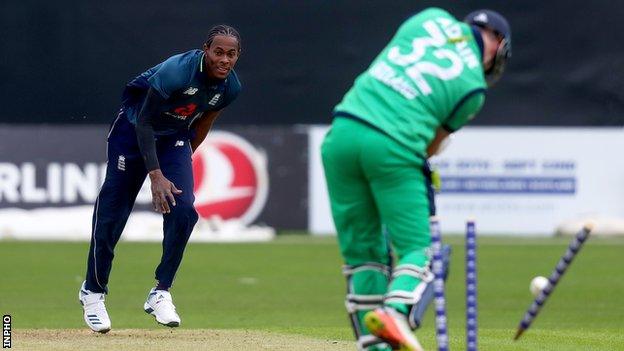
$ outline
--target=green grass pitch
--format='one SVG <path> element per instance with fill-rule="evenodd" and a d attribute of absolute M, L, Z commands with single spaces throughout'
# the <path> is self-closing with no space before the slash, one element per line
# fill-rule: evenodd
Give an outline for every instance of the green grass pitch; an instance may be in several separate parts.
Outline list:
<path fill-rule="evenodd" d="M 315 238 L 303 235 L 281 235 L 276 241 L 259 244 L 190 244 L 172 292 L 183 321 L 182 329 L 234 329 L 288 334 L 328 340 L 351 341 L 352 337 L 343 304 L 345 286 L 340 271 L 341 263 L 334 238 Z M 575 260 L 532 326 L 518 342 L 511 341 L 518 323 L 532 300 L 527 288 L 531 278 L 537 275 L 548 276 L 571 238 L 525 239 L 481 236 L 478 240 L 479 347 L 483 350 L 624 350 L 624 239 L 590 238 Z M 84 275 L 88 243 L 54 243 L 1 241 L 0 248 L 2 267 L 0 281 L 0 313 L 13 315 L 13 329 L 61 329 L 84 328 L 76 293 Z M 161 253 L 159 244 L 121 242 L 117 248 L 107 303 L 115 329 L 162 329 L 141 310 L 145 297 L 153 282 L 153 272 Z M 445 238 L 453 247 L 451 271 L 447 288 L 451 349 L 464 349 L 464 256 L 461 236 Z M 427 350 L 435 350 L 433 315 L 430 308 L 424 327 L 416 333 Z"/>

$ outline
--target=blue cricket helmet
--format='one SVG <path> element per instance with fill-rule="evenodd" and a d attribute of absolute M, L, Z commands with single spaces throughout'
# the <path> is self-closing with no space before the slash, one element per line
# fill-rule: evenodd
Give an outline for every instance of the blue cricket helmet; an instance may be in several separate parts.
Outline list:
<path fill-rule="evenodd" d="M 507 20 L 499 13 L 495 11 L 486 9 L 479 10 L 474 11 L 467 15 L 464 21 L 472 26 L 475 26 L 492 30 L 501 40 L 492 66 L 489 70 L 485 72 L 487 82 L 489 86 L 493 86 L 503 73 L 506 66 L 507 62 L 512 56 L 511 35 L 511 29 Z"/>

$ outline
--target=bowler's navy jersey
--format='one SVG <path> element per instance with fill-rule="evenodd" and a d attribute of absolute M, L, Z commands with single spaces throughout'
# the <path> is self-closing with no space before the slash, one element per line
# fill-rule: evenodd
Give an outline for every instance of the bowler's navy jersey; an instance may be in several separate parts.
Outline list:
<path fill-rule="evenodd" d="M 136 125 L 138 117 L 146 95 L 150 87 L 156 91 L 165 99 L 165 103 L 161 105 L 159 117 L 153 119 L 153 127 L 156 135 L 163 135 L 170 134 L 189 128 L 192 122 L 206 111 L 217 111 L 223 109 L 235 99 L 241 90 L 241 85 L 235 72 L 232 69 L 225 80 L 215 81 L 209 80 L 206 76 L 204 65 L 204 52 L 200 50 L 192 50 L 187 52 L 173 56 L 146 71 L 127 84 L 123 94 L 123 108 L 129 121 Z"/>

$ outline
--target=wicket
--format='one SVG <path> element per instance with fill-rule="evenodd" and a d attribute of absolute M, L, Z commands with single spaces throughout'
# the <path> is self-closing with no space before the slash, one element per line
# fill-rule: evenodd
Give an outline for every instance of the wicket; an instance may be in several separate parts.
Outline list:
<path fill-rule="evenodd" d="M 476 253 L 477 249 L 476 242 L 476 228 L 474 220 L 468 220 L 466 224 L 466 337 L 466 345 L 467 351 L 477 351 L 477 269 Z M 445 291 L 443 273 L 443 265 L 441 251 L 442 246 L 440 225 L 437 217 L 432 217 L 430 222 L 433 257 L 432 263 L 432 267 L 435 278 L 434 279 L 435 312 L 436 338 L 438 346 L 438 351 L 449 351 L 449 343 L 447 325 Z"/>
<path fill-rule="evenodd" d="M 477 287 L 476 256 L 476 237 L 475 220 L 468 220 L 466 226 L 466 333 L 467 351 L 477 351 Z"/>
<path fill-rule="evenodd" d="M 435 314 L 436 336 L 439 351 L 448 351 L 448 344 L 447 323 L 446 308 L 443 265 L 441 249 L 442 249 L 441 238 L 441 233 L 439 221 L 436 217 L 432 217 L 430 221 L 432 248 L 433 253 L 432 268 L 434 275 L 434 294 Z"/>
<path fill-rule="evenodd" d="M 561 278 L 585 242 L 593 228 L 593 223 L 588 223 L 577 233 L 564 254 L 560 259 L 549 277 L 549 283 L 534 300 L 526 312 L 518 327 L 518 328 L 513 340 L 519 339 L 522 334 L 528 329 Z"/>

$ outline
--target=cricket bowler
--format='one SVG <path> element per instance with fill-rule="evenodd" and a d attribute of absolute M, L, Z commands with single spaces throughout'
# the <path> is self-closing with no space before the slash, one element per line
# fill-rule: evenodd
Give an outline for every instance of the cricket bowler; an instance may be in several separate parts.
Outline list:
<path fill-rule="evenodd" d="M 346 304 L 359 350 L 423 350 L 412 331 L 418 326 L 425 306 L 430 302 L 432 294 L 424 294 L 433 279 L 429 253 L 430 241 L 429 218 L 434 210 L 430 173 L 426 160 L 436 153 L 443 140 L 469 122 L 483 107 L 486 89 L 499 79 L 511 54 L 511 29 L 505 18 L 493 10 L 480 10 L 469 14 L 463 23 L 440 8 L 429 8 L 407 19 L 366 71 L 359 76 L 333 112 L 333 123 L 321 147 L 322 157 L 334 221 L 338 234 L 339 248 L 345 263 L 343 271 L 348 281 Z M 389 256 L 389 245 L 396 256 L 394 262 Z"/>
<path fill-rule="evenodd" d="M 190 235 L 199 217 L 194 208 L 193 179 L 191 156 L 205 138 L 215 120 L 225 107 L 235 100 L 242 87 L 233 69 L 241 52 L 240 34 L 234 28 L 226 25 L 219 25 L 211 28 L 203 48 L 175 55 L 141 74 L 127 84 L 123 93 L 121 110 L 111 126 L 107 139 L 107 169 L 105 179 L 95 203 L 92 224 L 92 235 L 88 258 L 86 278 L 79 292 L 79 300 L 83 307 L 85 323 L 95 332 L 106 333 L 112 328 L 105 304 L 115 247 L 121 235 L 138 193 L 147 175 L 150 177 L 153 209 L 163 215 L 163 250 L 161 260 L 155 272 L 156 285 L 149 292 L 143 307 L 146 312 L 154 316 L 158 323 L 171 327 L 178 327 L 181 321 L 168 290 L 172 285 Z"/>

